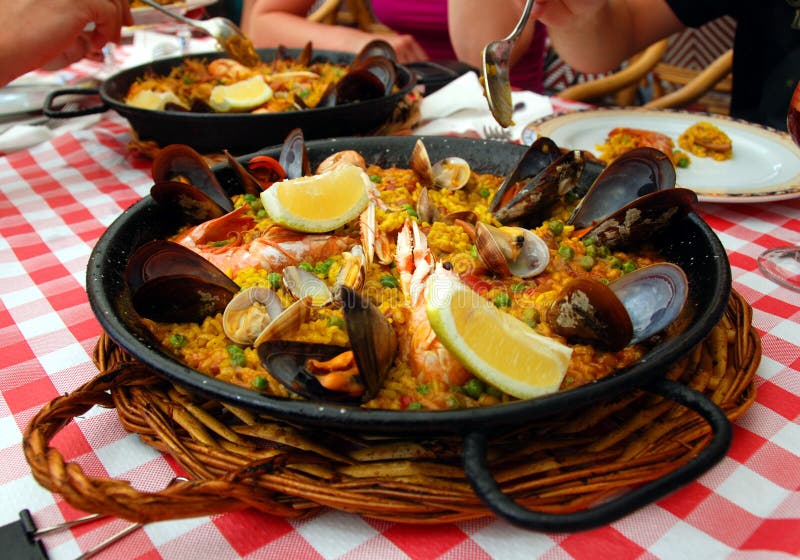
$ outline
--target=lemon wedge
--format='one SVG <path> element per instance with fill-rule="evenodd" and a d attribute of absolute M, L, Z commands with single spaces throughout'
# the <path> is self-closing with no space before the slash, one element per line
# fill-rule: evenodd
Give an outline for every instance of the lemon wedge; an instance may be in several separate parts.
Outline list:
<path fill-rule="evenodd" d="M 247 79 L 228 85 L 217 85 L 210 91 L 209 104 L 216 112 L 238 112 L 251 110 L 267 102 L 273 96 L 273 89 L 266 83 L 260 74 Z"/>
<path fill-rule="evenodd" d="M 521 399 L 532 398 L 556 392 L 564 378 L 573 349 L 550 338 L 538 334 L 523 322 L 498 308 L 450 274 L 437 271 L 430 278 L 426 287 L 427 301 L 427 315 L 433 329 L 440 341 L 472 374 L 508 394 Z"/>
<path fill-rule="evenodd" d="M 281 181 L 276 183 L 261 193 L 262 204 L 272 220 L 285 227 L 299 232 L 326 232 L 331 231 L 355 219 L 368 205 L 367 187 L 371 184 L 368 175 L 359 167 L 348 164 L 320 174 Z"/>
<path fill-rule="evenodd" d="M 188 109 L 188 106 L 183 102 L 171 91 L 156 91 L 149 89 L 145 89 L 140 91 L 134 96 L 127 100 L 128 105 L 139 108 L 153 110 L 164 110 L 168 102 Z"/>

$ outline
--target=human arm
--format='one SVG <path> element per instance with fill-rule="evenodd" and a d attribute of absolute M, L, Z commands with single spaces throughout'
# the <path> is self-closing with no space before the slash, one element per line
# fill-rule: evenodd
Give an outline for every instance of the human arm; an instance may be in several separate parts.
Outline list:
<path fill-rule="evenodd" d="M 546 25 L 552 45 L 561 58 L 576 70 L 587 72 L 602 72 L 616 67 L 622 62 L 651 44 L 685 28 L 665 0 L 537 0 L 531 15 Z"/>
<path fill-rule="evenodd" d="M 525 6 L 525 0 L 499 0 L 489 3 L 484 0 L 448 0 L 448 17 L 449 33 L 452 45 L 458 59 L 479 68 L 482 64 L 482 50 L 487 43 L 504 38 L 515 28 Z M 516 43 L 511 55 L 512 66 L 531 44 L 534 31 L 534 20 L 530 19 Z"/>
<path fill-rule="evenodd" d="M 0 20 L 5 23 L 0 28 L 0 85 L 4 85 L 18 76 L 38 68 L 55 69 L 79 60 L 92 50 L 99 50 L 108 42 L 119 42 L 122 25 L 133 24 L 128 0 L 51 0 L 44 2 L 37 0 L 9 0 L 0 2 Z M 93 24 L 93 29 L 86 31 L 88 24 Z"/>
<path fill-rule="evenodd" d="M 315 49 L 357 52 L 370 41 L 379 38 L 386 40 L 393 46 L 399 62 L 404 63 L 428 59 L 426 53 L 409 34 L 373 33 L 349 27 L 314 22 L 307 19 L 308 12 L 313 4 L 313 0 L 245 0 L 242 23 L 243 32 L 252 40 L 256 47 L 275 47 L 279 45 L 290 47 L 301 47 L 311 40 Z"/>

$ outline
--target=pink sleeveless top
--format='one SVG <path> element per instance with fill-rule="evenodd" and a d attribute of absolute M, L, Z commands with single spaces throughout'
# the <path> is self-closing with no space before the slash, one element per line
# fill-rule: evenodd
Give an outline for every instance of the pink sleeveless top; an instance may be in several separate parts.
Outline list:
<path fill-rule="evenodd" d="M 447 0 L 372 0 L 371 4 L 378 20 L 397 32 L 414 36 L 427 53 L 431 60 L 456 60 L 456 56 L 450 42 L 447 23 Z M 546 28 L 537 21 L 534 37 L 528 50 L 511 70 L 511 84 L 515 87 L 542 93 L 543 85 L 544 48 L 546 33 Z"/>

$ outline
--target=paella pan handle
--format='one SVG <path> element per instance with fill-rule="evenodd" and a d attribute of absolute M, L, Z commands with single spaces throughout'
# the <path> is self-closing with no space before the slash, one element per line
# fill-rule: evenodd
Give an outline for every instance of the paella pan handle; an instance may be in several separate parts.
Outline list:
<path fill-rule="evenodd" d="M 482 432 L 470 432 L 464 439 L 464 463 L 465 471 L 476 494 L 498 515 L 523 528 L 551 532 L 564 532 L 585 530 L 604 525 L 623 517 L 641 507 L 661 498 L 698 477 L 721 459 L 728 450 L 732 436 L 732 427 L 724 412 L 702 394 L 682 384 L 669 380 L 661 379 L 647 386 L 648 390 L 670 399 L 693 410 L 702 416 L 710 425 L 714 434 L 711 442 L 696 456 L 680 467 L 666 475 L 616 498 L 586 510 L 565 514 L 551 514 L 533 511 L 520 505 L 504 493 L 490 472 L 487 459 L 488 441 L 487 435 Z"/>
<path fill-rule="evenodd" d="M 105 112 L 110 108 L 99 96 L 99 90 L 95 88 L 81 87 L 79 88 L 70 88 L 58 89 L 51 92 L 46 96 L 43 106 L 43 112 L 47 117 L 54 118 L 69 118 Z M 81 107 L 74 109 L 65 108 L 67 105 L 81 97 L 92 97 L 98 99 L 92 101 L 93 105 L 86 107 Z M 63 100 L 57 104 L 56 99 L 67 96 L 67 100 Z"/>

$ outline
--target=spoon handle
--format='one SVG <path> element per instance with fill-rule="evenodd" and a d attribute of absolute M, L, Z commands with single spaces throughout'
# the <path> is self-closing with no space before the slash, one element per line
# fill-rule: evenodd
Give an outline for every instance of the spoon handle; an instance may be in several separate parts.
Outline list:
<path fill-rule="evenodd" d="M 515 27 L 505 40 L 514 40 L 520 35 L 528 20 L 533 6 L 536 0 L 527 0 L 525 7 L 521 16 Z"/>

